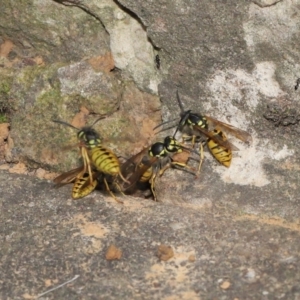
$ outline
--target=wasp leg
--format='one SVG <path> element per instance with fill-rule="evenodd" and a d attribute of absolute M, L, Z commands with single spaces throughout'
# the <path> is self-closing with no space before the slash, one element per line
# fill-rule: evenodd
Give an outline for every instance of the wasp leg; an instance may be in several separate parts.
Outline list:
<path fill-rule="evenodd" d="M 199 136 L 193 135 L 189 135 L 186 134 L 182 135 L 182 143 L 185 143 L 186 141 L 190 141 L 192 145 L 192 147 L 194 150 L 196 143 L 201 142 L 201 137 Z"/>
<path fill-rule="evenodd" d="M 192 146 L 194 149 L 196 141 L 196 137 L 194 134 L 192 137 Z"/>
<path fill-rule="evenodd" d="M 159 172 L 159 176 L 162 176 L 166 170 L 172 166 L 176 167 L 180 167 L 177 169 L 182 169 L 190 171 L 193 174 L 197 177 L 198 177 L 198 171 L 194 168 L 189 166 L 185 163 L 178 162 L 174 161 L 172 161 L 163 167 Z M 202 164 L 201 160 L 200 159 L 200 164 Z M 201 168 L 201 165 L 200 166 Z M 199 170 L 199 167 L 198 168 Z"/>
<path fill-rule="evenodd" d="M 174 161 L 170 163 L 172 164 L 170 165 L 174 165 L 175 167 L 178 166 L 182 168 L 186 169 L 192 172 L 192 173 L 196 173 L 197 172 L 195 168 L 189 166 L 185 163 L 182 163 Z"/>
<path fill-rule="evenodd" d="M 204 158 L 204 154 L 203 145 L 200 141 L 200 146 L 199 150 L 200 156 L 200 160 L 197 172 L 197 177 L 199 176 L 202 165 Z"/>
<path fill-rule="evenodd" d="M 191 139 L 193 143 L 193 139 L 194 135 L 193 136 L 185 134 L 183 134 L 182 137 L 182 143 L 185 143 L 187 141 L 191 141 Z M 194 143 L 191 144 L 194 145 Z"/>
<path fill-rule="evenodd" d="M 197 172 L 196 173 L 196 177 L 198 177 L 199 176 L 202 165 L 204 158 L 204 156 L 203 141 L 196 140 L 200 137 L 198 137 L 194 135 L 190 136 L 188 135 L 184 135 L 183 138 L 183 142 L 190 140 L 191 140 L 192 147 L 194 150 L 195 146 L 195 145 L 198 141 L 200 144 L 199 150 L 200 156 L 200 160 Z"/>
<path fill-rule="evenodd" d="M 127 183 L 131 183 L 129 181 L 124 178 L 121 172 L 118 173 L 120 174 L 118 174 L 123 181 Z"/>
<path fill-rule="evenodd" d="M 171 162 L 169 162 L 169 163 L 164 166 L 164 167 L 159 170 L 159 176 L 162 176 L 167 169 L 171 167 Z"/>
<path fill-rule="evenodd" d="M 117 199 L 117 198 L 113 193 L 109 187 L 108 182 L 107 184 L 106 178 L 104 178 L 104 182 L 107 190 L 112 197 L 119 203 L 123 204 L 123 202 L 121 200 Z"/>
<path fill-rule="evenodd" d="M 80 174 L 82 177 L 84 173 L 88 173 L 89 174 L 90 182 L 91 186 L 93 183 L 93 178 L 91 168 L 91 166 L 89 162 L 90 160 L 87 152 L 85 148 L 83 147 L 81 147 L 81 153 L 83 160 L 84 164 L 84 168 L 81 174 L 80 172 Z M 79 178 L 79 175 L 78 176 Z"/>
<path fill-rule="evenodd" d="M 120 183 L 114 182 L 114 184 L 117 188 L 120 193 L 124 196 L 126 196 L 122 190 L 121 186 L 118 184 Z"/>
<path fill-rule="evenodd" d="M 155 190 L 155 183 L 156 173 L 153 173 L 149 182 L 150 183 L 151 191 L 153 195 L 154 201 L 158 202 L 157 196 Z"/>

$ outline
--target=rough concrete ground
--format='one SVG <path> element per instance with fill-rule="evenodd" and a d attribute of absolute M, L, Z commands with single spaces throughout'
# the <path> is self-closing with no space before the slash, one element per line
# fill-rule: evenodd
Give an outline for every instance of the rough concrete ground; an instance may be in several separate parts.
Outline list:
<path fill-rule="evenodd" d="M 38 299 L 218 299 L 300 299 L 299 244 L 300 223 L 258 214 L 246 214 L 243 207 L 226 205 L 222 199 L 213 202 L 212 206 L 192 207 L 160 203 L 142 199 L 122 198 L 124 205 L 116 203 L 111 197 L 98 191 L 81 200 L 73 201 L 70 196 L 70 185 L 57 190 L 50 181 L 42 180 L 30 176 L 11 174 L 5 171 L 0 171 L 0 205 L 1 209 L 0 228 L 1 243 L 0 252 L 0 299 L 35 299 L 39 295 L 76 277 L 73 281 L 42 296 Z M 175 256 L 166 261 L 159 260 L 157 253 L 160 244 L 171 246 Z M 118 260 L 107 261 L 106 252 L 110 245 L 114 245 L 122 251 L 122 257 Z M 277 199 L 269 199 L 265 206 L 271 205 Z"/>

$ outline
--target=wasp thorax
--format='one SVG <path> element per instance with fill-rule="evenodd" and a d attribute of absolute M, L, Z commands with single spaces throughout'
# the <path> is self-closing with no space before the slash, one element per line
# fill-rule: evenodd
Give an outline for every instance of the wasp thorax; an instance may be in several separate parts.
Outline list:
<path fill-rule="evenodd" d="M 88 140 L 86 141 L 86 145 L 88 145 L 90 147 L 94 147 L 98 146 L 101 142 L 100 139 L 91 139 L 93 140 Z"/>
<path fill-rule="evenodd" d="M 158 142 L 154 144 L 150 147 L 149 151 L 149 155 L 153 157 L 162 157 L 167 155 L 167 151 L 166 151 L 164 143 L 160 142 Z"/>
<path fill-rule="evenodd" d="M 178 152 L 178 151 L 180 147 L 177 141 L 174 137 L 170 136 L 169 136 L 164 139 L 164 143 L 165 149 L 169 152 Z"/>
<path fill-rule="evenodd" d="M 228 140 L 227 139 L 226 135 L 220 130 L 216 129 L 213 130 L 214 135 L 217 135 L 224 141 Z"/>
<path fill-rule="evenodd" d="M 203 128 L 207 128 L 208 126 L 207 121 L 205 117 L 199 114 L 195 113 L 190 113 L 188 118 L 187 123 L 190 125 L 197 125 Z"/>

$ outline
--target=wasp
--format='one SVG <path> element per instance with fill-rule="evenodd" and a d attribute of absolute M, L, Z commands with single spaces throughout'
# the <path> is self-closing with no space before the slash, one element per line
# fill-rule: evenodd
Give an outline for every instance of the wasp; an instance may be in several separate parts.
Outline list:
<path fill-rule="evenodd" d="M 94 171 L 92 171 L 92 182 L 90 182 L 90 177 L 89 173 L 84 173 L 84 168 L 82 165 L 81 167 L 73 169 L 60 175 L 53 180 L 56 184 L 56 188 L 66 184 L 74 182 L 72 190 L 72 197 L 73 199 L 77 199 L 82 198 L 90 194 L 96 187 L 98 183 L 98 178 L 97 180 L 98 173 Z"/>
<path fill-rule="evenodd" d="M 80 129 L 66 122 L 58 120 L 53 120 L 54 122 L 62 124 L 70 127 L 78 131 L 77 137 L 79 141 L 79 147 L 81 156 L 83 160 L 83 168 L 81 172 L 77 174 L 76 178 L 85 178 L 85 175 L 87 172 L 91 187 L 94 183 L 92 168 L 93 168 L 98 172 L 102 173 L 105 175 L 115 178 L 119 177 L 123 180 L 126 181 L 121 172 L 120 167 L 120 163 L 117 157 L 112 150 L 102 145 L 101 139 L 99 134 L 91 127 L 104 117 L 100 117 L 90 126 L 87 126 Z M 117 202 L 121 202 L 115 196 L 112 192 L 109 186 L 107 181 L 106 176 L 104 176 L 103 180 L 107 190 L 110 194 Z"/>
<path fill-rule="evenodd" d="M 178 91 L 177 92 L 177 98 L 179 106 L 181 111 L 180 115 L 180 119 L 175 132 L 174 137 L 178 131 L 187 132 L 189 136 L 192 136 L 192 144 L 194 145 L 197 138 L 201 138 L 204 135 L 207 139 L 207 144 L 213 156 L 221 163 L 225 166 L 229 167 L 231 162 L 232 155 L 232 151 L 238 151 L 238 148 L 228 141 L 227 137 L 224 131 L 229 133 L 233 135 L 237 138 L 244 142 L 248 143 L 252 141 L 251 135 L 247 132 L 231 125 L 217 120 L 209 116 L 196 113 L 191 110 L 184 110 Z M 153 129 L 155 129 L 167 123 L 174 121 L 175 120 L 171 120 L 160 124 Z M 202 142 L 200 143 L 201 147 L 200 151 L 203 152 Z"/>
<path fill-rule="evenodd" d="M 184 151 L 192 152 L 194 150 L 185 147 L 181 144 L 172 136 L 167 136 L 163 142 L 157 142 L 153 144 L 149 147 L 144 148 L 143 150 L 129 159 L 123 164 L 122 169 L 124 174 L 130 174 L 127 178 L 129 185 L 125 186 L 124 190 L 130 191 L 138 182 L 143 183 L 149 183 L 155 201 L 157 201 L 157 198 L 155 190 L 155 181 L 157 176 L 162 176 L 165 171 L 166 170 L 171 167 L 182 169 L 191 173 L 197 176 L 195 169 L 187 165 L 186 163 L 174 160 L 173 156 Z"/>

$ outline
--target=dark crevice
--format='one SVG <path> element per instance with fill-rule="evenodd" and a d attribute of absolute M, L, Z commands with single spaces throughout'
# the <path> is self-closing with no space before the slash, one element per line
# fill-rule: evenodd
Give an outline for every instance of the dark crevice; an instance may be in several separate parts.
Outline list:
<path fill-rule="evenodd" d="M 100 17 L 96 14 L 88 7 L 81 2 L 81 0 L 52 0 L 55 2 L 61 4 L 65 6 L 73 6 L 77 7 L 81 9 L 99 21 L 107 33 L 109 34 L 109 32 L 107 31 L 105 26 Z M 137 14 L 126 7 L 122 4 L 116 0 L 113 0 L 118 7 L 129 15 L 133 18 L 138 21 L 138 22 L 147 33 L 147 28 Z M 148 40 L 156 51 L 160 51 L 160 48 L 155 45 L 151 38 L 147 35 Z"/>
<path fill-rule="evenodd" d="M 273 6 L 282 1 L 283 0 L 275 1 L 274 3 L 270 4 L 267 4 L 263 5 L 259 3 L 261 2 L 254 0 L 252 0 L 252 2 L 262 8 L 269 7 Z"/>
<path fill-rule="evenodd" d="M 126 7 L 117 0 L 113 0 L 119 8 L 125 12 L 129 15 L 136 20 L 137 20 L 144 30 L 147 33 L 147 28 L 140 18 L 137 14 Z M 155 45 L 151 38 L 147 34 L 147 38 L 148 40 L 156 51 L 157 51 L 161 49 Z"/>
<path fill-rule="evenodd" d="M 139 22 L 139 23 L 145 31 L 147 31 L 147 27 L 144 25 L 142 21 L 136 13 L 130 10 L 122 4 L 117 0 L 113 0 L 119 8 L 125 12 L 133 18 Z"/>
<path fill-rule="evenodd" d="M 100 17 L 96 14 L 79 0 L 52 0 L 55 2 L 61 4 L 65 6 L 72 6 L 77 7 L 81 9 L 85 12 L 93 17 L 100 22 L 103 27 L 108 34 L 110 34 L 109 33 L 106 28 Z"/>

